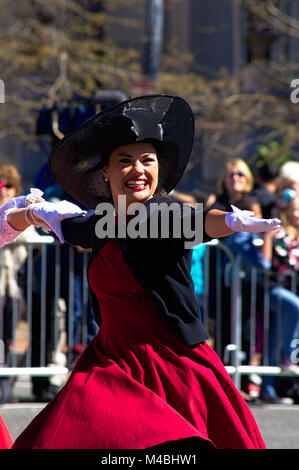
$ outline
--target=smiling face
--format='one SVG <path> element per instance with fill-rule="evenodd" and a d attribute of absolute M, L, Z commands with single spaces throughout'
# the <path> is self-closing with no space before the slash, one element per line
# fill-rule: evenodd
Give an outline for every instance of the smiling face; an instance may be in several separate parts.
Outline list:
<path fill-rule="evenodd" d="M 158 160 L 155 148 L 151 143 L 134 143 L 118 147 L 111 153 L 108 163 L 103 168 L 103 174 L 108 180 L 116 210 L 117 208 L 118 195 L 126 195 L 126 208 L 132 203 L 137 202 L 144 203 L 153 196 L 157 188 L 158 182 Z"/>
<path fill-rule="evenodd" d="M 244 192 L 245 188 L 247 184 L 247 180 L 244 170 L 237 166 L 232 166 L 227 169 L 227 171 L 225 177 L 225 185 L 229 193 L 235 193 Z"/>

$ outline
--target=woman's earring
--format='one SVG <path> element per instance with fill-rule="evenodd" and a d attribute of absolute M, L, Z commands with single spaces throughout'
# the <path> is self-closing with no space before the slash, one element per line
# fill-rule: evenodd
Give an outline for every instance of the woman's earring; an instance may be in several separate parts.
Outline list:
<path fill-rule="evenodd" d="M 105 180 L 103 181 L 108 182 L 108 179 L 106 178 L 103 179 Z"/>

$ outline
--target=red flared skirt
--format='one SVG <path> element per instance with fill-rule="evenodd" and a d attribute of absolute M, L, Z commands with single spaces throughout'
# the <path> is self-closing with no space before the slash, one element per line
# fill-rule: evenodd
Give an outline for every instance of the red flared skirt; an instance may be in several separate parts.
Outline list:
<path fill-rule="evenodd" d="M 0 449 L 9 449 L 12 447 L 13 443 L 13 441 L 9 431 L 6 425 L 1 416 L 0 417 Z"/>
<path fill-rule="evenodd" d="M 135 278 L 125 262 L 117 241 L 109 241 L 100 251 L 92 262 L 88 273 L 91 286 L 98 297 L 103 322 L 99 332 L 80 357 L 67 383 L 57 395 L 28 426 L 15 442 L 14 449 L 143 449 L 172 441 L 190 438 L 198 438 L 199 447 L 202 442 L 219 449 L 247 449 L 266 448 L 251 411 L 237 390 L 216 352 L 205 343 L 192 347 L 187 346 L 170 331 L 169 326 Z"/>

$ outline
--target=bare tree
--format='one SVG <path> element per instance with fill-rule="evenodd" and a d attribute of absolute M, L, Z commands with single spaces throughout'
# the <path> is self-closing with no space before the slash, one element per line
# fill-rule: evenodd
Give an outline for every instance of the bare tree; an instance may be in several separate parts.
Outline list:
<path fill-rule="evenodd" d="M 242 7 L 249 13 L 257 18 L 266 25 L 270 26 L 284 34 L 299 38 L 299 21 L 291 16 L 279 6 L 280 2 L 276 0 L 233 0 L 241 4 Z"/>
<path fill-rule="evenodd" d="M 142 78 L 141 61 L 144 14 L 144 0 L 106 0 L 101 2 L 89 0 L 53 0 L 47 3 L 41 0 L 0 0 L 1 77 L 6 87 L 6 104 L 2 106 L 0 138 L 15 133 L 28 140 L 32 139 L 37 113 L 41 106 L 76 95 L 90 98 L 99 88 L 120 89 L 129 95 L 131 80 Z M 266 142 L 271 139 L 285 137 L 292 148 L 298 144 L 299 105 L 292 103 L 290 98 L 292 91 L 291 80 L 299 76 L 298 64 L 290 64 L 287 60 L 280 62 L 257 60 L 243 65 L 233 73 L 219 71 L 213 80 L 203 74 L 191 72 L 194 59 L 190 53 L 178 55 L 174 40 L 165 51 L 161 61 L 161 69 L 159 77 L 159 91 L 167 93 L 178 94 L 189 101 L 196 115 L 198 136 L 202 133 L 207 136 L 206 143 L 208 151 L 213 150 L 216 155 L 225 156 L 241 155 L 254 142 Z M 257 21 L 260 28 L 271 28 L 283 34 L 292 34 L 295 38 L 299 33 L 299 22 L 279 9 L 277 1 L 237 0 L 222 0 L 231 3 L 236 2 Z M 121 28 L 129 33 L 139 35 L 138 47 L 122 47 L 112 42 L 111 37 L 104 35 L 108 28 Z M 183 0 L 172 0 L 169 5 Z M 120 15 L 114 13 L 121 11 Z"/>
<path fill-rule="evenodd" d="M 122 48 L 104 39 L 103 31 L 111 19 L 108 12 L 103 9 L 100 2 L 69 0 L 56 0 L 46 3 L 40 0 L 0 0 L 1 79 L 5 82 L 5 104 L 2 108 L 0 138 L 10 134 L 17 134 L 26 140 L 31 139 L 36 119 L 36 112 L 43 105 L 50 105 L 56 100 L 64 100 L 76 95 L 88 98 L 101 87 L 126 89 L 131 78 L 138 74 L 139 52 L 134 48 Z M 130 21 L 131 29 L 134 22 Z M 128 9 L 128 22 L 130 12 Z"/>

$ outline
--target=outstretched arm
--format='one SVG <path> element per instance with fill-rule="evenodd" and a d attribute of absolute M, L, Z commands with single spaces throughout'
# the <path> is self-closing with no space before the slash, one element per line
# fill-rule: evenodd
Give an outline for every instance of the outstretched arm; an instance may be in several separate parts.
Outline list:
<path fill-rule="evenodd" d="M 52 203 L 36 198 L 33 201 L 24 196 L 20 198 L 16 198 L 12 200 L 0 210 L 0 247 L 8 243 L 12 243 L 20 234 L 24 230 L 30 225 L 40 226 L 46 231 L 52 230 L 62 243 L 64 239 L 61 228 L 61 222 L 65 219 L 87 214 L 77 206 L 67 201 L 61 201 L 57 203 Z"/>
<path fill-rule="evenodd" d="M 227 213 L 216 209 L 212 209 L 207 213 L 205 221 L 205 230 L 208 235 L 212 238 L 221 238 L 232 234 L 235 232 L 227 226 L 225 222 L 225 217 Z"/>
<path fill-rule="evenodd" d="M 214 209 L 209 211 L 206 216 L 205 223 L 205 230 L 208 235 L 213 238 L 221 238 L 230 235 L 235 232 L 249 232 L 258 233 L 271 231 L 276 229 L 281 225 L 281 221 L 278 219 L 263 219 L 252 217 L 254 213 L 250 211 L 243 211 L 232 205 L 233 212 L 225 212 Z"/>
<path fill-rule="evenodd" d="M 34 221 L 30 220 L 28 214 L 26 218 L 27 209 L 25 208 L 21 208 L 19 209 L 15 209 L 7 214 L 7 221 L 8 223 L 14 230 L 19 231 L 23 231 L 31 225 L 34 225 Z M 40 222 L 40 226 L 42 224 L 41 220 Z"/>

